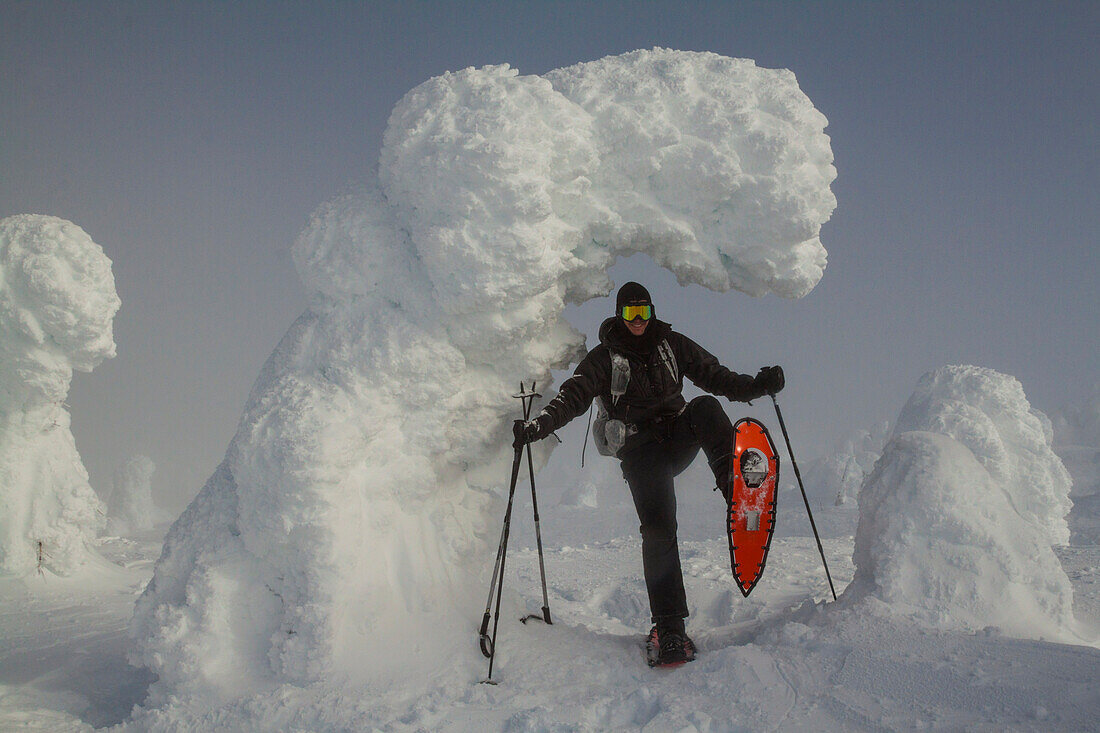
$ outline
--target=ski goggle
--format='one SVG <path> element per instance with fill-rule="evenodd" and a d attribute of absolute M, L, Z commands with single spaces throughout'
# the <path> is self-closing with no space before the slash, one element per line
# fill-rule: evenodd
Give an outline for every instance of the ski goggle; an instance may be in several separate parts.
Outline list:
<path fill-rule="evenodd" d="M 622 307 L 620 314 L 623 319 L 627 321 L 632 321 L 639 317 L 646 322 L 653 317 L 653 310 L 652 305 L 645 305 L 626 305 Z"/>

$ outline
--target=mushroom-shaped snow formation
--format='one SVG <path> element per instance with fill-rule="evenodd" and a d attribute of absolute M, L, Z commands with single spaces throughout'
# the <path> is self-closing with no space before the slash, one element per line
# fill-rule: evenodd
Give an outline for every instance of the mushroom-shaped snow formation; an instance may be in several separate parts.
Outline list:
<path fill-rule="evenodd" d="M 850 593 L 852 597 L 875 596 L 899 612 L 933 626 L 974 630 L 995 626 L 1020 637 L 1064 637 L 1073 633 L 1072 586 L 1051 546 L 1067 543 L 1070 477 L 1051 447 L 1050 421 L 1030 407 L 1019 381 L 1009 376 L 974 366 L 950 366 L 925 375 L 899 417 L 893 435 L 859 495 L 860 516 L 854 557 L 857 571 Z"/>
<path fill-rule="evenodd" d="M 584 64 L 537 77 L 499 65 L 444 74 L 413 89 L 394 108 L 384 139 L 377 183 L 321 206 L 292 251 L 312 302 L 265 365 L 224 462 L 169 534 L 164 554 L 134 616 L 135 660 L 157 671 L 152 703 L 169 695 L 217 700 L 274 682 L 308 683 L 333 673 L 360 678 L 379 668 L 361 660 L 387 658 L 386 675 L 435 669 L 443 659 L 465 658 L 502 509 L 498 488 L 507 480 L 515 392 L 521 379 L 546 388 L 551 368 L 565 366 L 583 352 L 584 337 L 563 320 L 564 305 L 610 292 L 607 270 L 618 255 L 643 251 L 681 278 L 713 289 L 800 296 L 821 278 L 826 256 L 817 235 L 836 204 L 828 186 L 835 177 L 825 119 L 805 97 L 790 72 L 760 69 L 750 61 L 656 49 Z"/>
<path fill-rule="evenodd" d="M 115 353 L 111 324 L 119 306 L 109 259 L 80 227 L 59 218 L 36 215 L 19 215 L 0 220 L 0 502 L 0 573 L 17 576 L 41 567 L 63 574 L 71 573 L 84 558 L 85 539 L 93 538 L 102 510 L 75 446 L 65 402 L 74 369 L 87 372 Z"/>

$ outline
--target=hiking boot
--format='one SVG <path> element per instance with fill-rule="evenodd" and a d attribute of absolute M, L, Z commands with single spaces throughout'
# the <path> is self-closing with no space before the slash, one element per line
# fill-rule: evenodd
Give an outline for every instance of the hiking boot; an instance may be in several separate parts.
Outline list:
<path fill-rule="evenodd" d="M 716 482 L 715 490 L 721 493 L 727 505 L 729 504 L 732 485 L 731 468 L 732 454 L 727 454 L 710 463 L 710 465 L 715 476 Z"/>
<path fill-rule="evenodd" d="M 686 634 L 674 629 L 660 629 L 655 625 L 650 632 L 647 641 L 647 661 L 651 667 L 675 667 L 694 660 L 696 655 L 696 649 L 694 644 Z"/>

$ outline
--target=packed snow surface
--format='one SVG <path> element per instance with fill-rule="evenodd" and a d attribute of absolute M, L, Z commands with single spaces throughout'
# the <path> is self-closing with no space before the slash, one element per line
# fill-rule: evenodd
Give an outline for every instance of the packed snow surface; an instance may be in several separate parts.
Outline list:
<path fill-rule="evenodd" d="M 825 118 L 801 92 L 791 71 L 760 69 L 750 60 L 658 49 L 631 53 L 532 77 L 502 65 L 447 73 L 412 89 L 394 108 L 383 143 L 377 184 L 322 205 L 293 248 L 295 263 L 312 295 L 310 309 L 291 327 L 256 382 L 225 460 L 171 530 L 153 579 L 135 612 L 135 660 L 158 674 L 150 705 L 174 700 L 200 708 L 279 683 L 307 684 L 323 679 L 417 679 L 446 660 L 464 658 L 503 508 L 500 482 L 510 460 L 510 426 L 520 379 L 547 389 L 551 368 L 563 368 L 583 353 L 584 337 L 563 320 L 564 307 L 611 291 L 607 271 L 617 256 L 642 251 L 686 282 L 762 295 L 803 296 L 819 281 L 827 258 L 818 234 L 836 204 L 829 187 L 835 176 Z"/>
<path fill-rule="evenodd" d="M 464 630 L 465 650 L 414 685 L 385 680 L 365 685 L 333 679 L 304 686 L 286 684 L 216 709 L 138 708 L 153 674 L 126 666 L 124 629 L 135 593 L 147 582 L 159 543 L 148 537 L 99 539 L 96 550 L 116 566 L 99 563 L 71 578 L 0 580 L 0 730 L 80 731 L 126 721 L 121 730 L 145 733 L 152 731 L 592 731 L 621 730 L 718 732 L 752 730 L 874 731 L 951 730 L 1092 731 L 1100 711 L 1094 683 L 1100 674 L 1100 651 L 1079 646 L 925 628 L 890 613 L 885 604 L 845 610 L 841 604 L 812 605 L 828 593 L 812 536 L 776 538 L 764 577 L 749 598 L 742 599 L 732 583 L 725 539 L 706 518 L 716 499 L 705 482 L 679 481 L 682 551 L 691 614 L 687 627 L 702 651 L 696 663 L 668 672 L 646 666 L 641 643 L 649 612 L 641 572 L 636 522 L 625 485 L 600 480 L 601 509 L 559 506 L 555 499 L 568 485 L 555 473 L 537 477 L 554 625 L 520 624 L 518 617 L 542 605 L 529 502 L 520 496 L 505 591 L 494 686 L 481 684 L 488 663 L 478 652 L 473 628 Z M 1065 548 L 1063 563 L 1074 581 L 1079 614 L 1100 620 L 1100 551 L 1094 547 Z M 834 580 L 841 589 L 852 577 L 849 538 L 824 540 Z M 796 509 L 791 495 L 781 507 L 781 521 Z M 391 660 L 364 660 L 364 664 L 387 668 Z M 597 477 L 610 461 L 589 464 Z"/>
<path fill-rule="evenodd" d="M 892 437 L 859 495 L 859 523 L 855 541 L 856 580 L 848 593 L 854 597 L 874 596 L 896 612 L 937 627 L 973 630 L 996 626 L 1017 637 L 1076 639 L 1071 584 L 1051 546 L 1068 544 L 1069 475 L 1051 447 L 1050 421 L 1031 408 L 1018 380 L 991 370 L 972 366 L 948 366 L 925 375 L 899 416 Z"/>
<path fill-rule="evenodd" d="M 71 573 L 87 559 L 86 542 L 93 538 L 101 521 L 102 505 L 93 491 L 70 430 L 70 416 L 64 403 L 74 370 L 89 371 L 116 352 L 112 332 L 113 317 L 120 306 L 108 257 L 78 225 L 52 216 L 19 215 L 0 220 L 0 575 L 21 575 L 41 569 L 61 574 Z"/>

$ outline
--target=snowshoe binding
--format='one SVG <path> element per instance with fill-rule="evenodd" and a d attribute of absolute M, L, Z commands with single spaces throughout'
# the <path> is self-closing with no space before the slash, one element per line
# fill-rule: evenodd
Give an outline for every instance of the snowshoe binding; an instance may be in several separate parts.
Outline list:
<path fill-rule="evenodd" d="M 647 636 L 646 645 L 647 664 L 651 667 L 671 668 L 680 666 L 695 659 L 696 653 L 695 645 L 687 635 L 673 630 L 665 630 L 662 634 L 655 625 Z"/>

